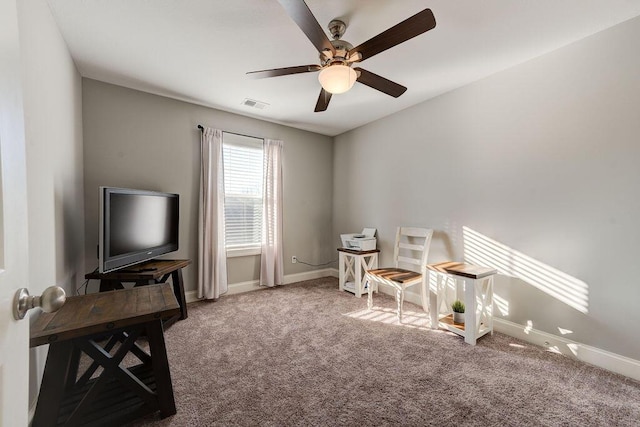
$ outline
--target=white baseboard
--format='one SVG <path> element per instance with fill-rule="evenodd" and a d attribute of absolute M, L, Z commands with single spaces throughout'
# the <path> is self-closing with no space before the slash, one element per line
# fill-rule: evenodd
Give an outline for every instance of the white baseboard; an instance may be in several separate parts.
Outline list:
<path fill-rule="evenodd" d="M 300 273 L 287 275 L 284 276 L 284 284 L 296 283 L 302 281 L 315 279 L 329 276 L 333 277 L 337 277 L 337 269 L 327 268 L 325 269 L 315 270 L 307 272 Z M 336 275 L 334 276 L 333 272 L 335 269 Z"/>
<path fill-rule="evenodd" d="M 327 268 L 326 271 L 328 276 L 332 277 L 339 278 L 339 272 L 337 268 Z"/>
<path fill-rule="evenodd" d="M 640 381 L 640 361 L 616 354 L 611 352 L 587 345 L 545 332 L 534 329 L 499 318 L 494 318 L 494 329 L 499 332 L 548 349 L 548 350 L 566 355 L 570 357 L 590 364 Z"/>
<path fill-rule="evenodd" d="M 337 269 L 327 268 L 328 269 L 323 269 L 300 273 L 285 275 L 284 278 L 284 285 L 302 281 L 315 279 L 329 276 L 334 277 L 338 277 Z M 259 280 L 251 280 L 253 281 L 248 281 L 230 284 L 228 286 L 228 291 L 223 295 L 230 295 L 263 289 L 265 288 L 259 286 Z M 185 292 L 185 296 L 187 303 L 195 302 L 200 300 L 197 295 L 197 290 L 193 290 Z"/>

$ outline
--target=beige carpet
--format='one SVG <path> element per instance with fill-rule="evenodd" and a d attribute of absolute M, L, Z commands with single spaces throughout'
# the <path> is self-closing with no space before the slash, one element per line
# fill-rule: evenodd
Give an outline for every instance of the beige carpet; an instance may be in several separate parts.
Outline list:
<path fill-rule="evenodd" d="M 167 344 L 178 413 L 164 420 L 150 416 L 135 425 L 172 426 L 310 426 L 377 426 L 392 425 L 417 426 L 640 426 L 640 383 L 570 359 L 498 333 L 480 339 L 475 347 L 464 344 L 462 338 L 446 332 L 425 328 L 426 315 L 413 305 L 405 304 L 411 326 L 395 325 L 392 298 L 381 294 L 374 296 L 374 312 L 366 311 L 366 298 L 359 299 L 338 290 L 337 279 L 327 278 L 226 297 L 214 303 L 198 303 L 189 305 L 189 318 L 172 326 L 166 333 Z"/>

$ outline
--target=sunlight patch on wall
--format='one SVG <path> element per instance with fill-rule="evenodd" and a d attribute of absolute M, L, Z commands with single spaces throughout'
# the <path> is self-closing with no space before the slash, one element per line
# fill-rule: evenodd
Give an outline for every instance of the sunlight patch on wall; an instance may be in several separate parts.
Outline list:
<path fill-rule="evenodd" d="M 493 296 L 495 304 L 499 311 L 502 316 L 508 316 L 509 314 L 509 304 L 507 300 L 498 295 L 499 294 L 494 293 Z"/>
<path fill-rule="evenodd" d="M 457 288 L 456 285 L 456 279 L 452 277 L 435 274 L 428 274 L 429 287 L 429 291 L 433 293 L 433 294 L 437 294 L 438 290 L 438 280 L 445 280 L 445 286 L 448 292 L 455 292 Z"/>
<path fill-rule="evenodd" d="M 438 285 L 438 279 L 436 274 L 428 274 L 429 292 L 436 294 L 437 293 Z"/>
<path fill-rule="evenodd" d="M 500 274 L 519 278 L 560 301 L 583 313 L 588 313 L 588 285 L 582 281 L 513 249 L 466 226 L 463 228 L 464 250 L 464 258 L 466 262 L 496 268 Z"/>
<path fill-rule="evenodd" d="M 579 345 L 576 343 L 570 343 L 566 345 L 572 353 L 577 357 L 578 355 L 579 349 Z"/>
<path fill-rule="evenodd" d="M 531 331 L 533 328 L 533 322 L 531 320 L 527 320 L 527 324 L 523 331 L 524 331 L 524 333 L 528 335 Z"/>

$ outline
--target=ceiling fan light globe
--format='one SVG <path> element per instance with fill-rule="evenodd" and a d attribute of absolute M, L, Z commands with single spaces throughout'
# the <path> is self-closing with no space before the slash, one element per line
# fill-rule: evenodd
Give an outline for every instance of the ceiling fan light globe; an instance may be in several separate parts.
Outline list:
<path fill-rule="evenodd" d="M 332 65 L 322 70 L 319 74 L 318 79 L 324 90 L 333 94 L 338 94 L 346 92 L 352 88 L 357 78 L 357 74 L 351 67 L 340 64 Z"/>

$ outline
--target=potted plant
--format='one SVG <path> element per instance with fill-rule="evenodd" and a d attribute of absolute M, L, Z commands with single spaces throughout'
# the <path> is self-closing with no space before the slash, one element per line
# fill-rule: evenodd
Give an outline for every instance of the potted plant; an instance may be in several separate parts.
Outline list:
<path fill-rule="evenodd" d="M 465 310 L 465 306 L 463 302 L 459 300 L 455 300 L 452 305 L 453 315 L 453 319 L 454 323 L 460 324 L 464 324 L 465 322 L 465 315 L 464 317 Z"/>

